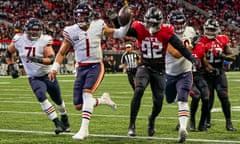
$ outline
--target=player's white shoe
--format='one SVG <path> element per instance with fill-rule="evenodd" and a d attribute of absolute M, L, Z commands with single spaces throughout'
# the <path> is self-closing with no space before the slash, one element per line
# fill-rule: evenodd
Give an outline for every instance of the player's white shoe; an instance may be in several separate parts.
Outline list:
<path fill-rule="evenodd" d="M 102 97 L 101 95 L 101 100 L 102 104 L 105 104 L 112 108 L 114 110 L 118 109 L 117 108 L 117 107 L 116 103 L 111 100 L 109 93 L 103 93 Z"/>
<path fill-rule="evenodd" d="M 87 136 L 88 138 L 89 134 L 88 129 L 82 130 L 81 128 L 73 137 L 72 135 L 72 139 L 79 140 L 84 140 Z"/>
<path fill-rule="evenodd" d="M 182 128 L 179 129 L 179 134 L 178 143 L 183 143 L 186 139 L 188 135 L 187 130 Z"/>

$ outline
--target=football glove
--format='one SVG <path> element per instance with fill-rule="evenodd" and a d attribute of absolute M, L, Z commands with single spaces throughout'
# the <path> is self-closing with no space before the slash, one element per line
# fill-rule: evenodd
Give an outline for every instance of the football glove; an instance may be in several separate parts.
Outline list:
<path fill-rule="evenodd" d="M 216 75 L 214 76 L 219 76 L 221 74 L 219 69 L 218 68 L 214 68 L 213 73 Z"/>
<path fill-rule="evenodd" d="M 12 78 L 16 79 L 17 77 L 18 79 L 19 75 L 18 70 L 15 69 L 14 64 L 9 64 L 9 68 L 8 66 L 9 70 L 10 75 L 11 73 Z"/>
<path fill-rule="evenodd" d="M 215 68 L 207 74 L 211 77 L 219 76 L 221 73 L 219 69 L 217 68 Z"/>
<path fill-rule="evenodd" d="M 192 64 L 197 66 L 197 64 L 198 66 L 200 62 L 193 56 L 191 56 L 191 60 Z"/>
<path fill-rule="evenodd" d="M 113 9 L 111 9 L 106 12 L 106 16 L 111 20 L 115 19 L 115 17 L 116 19 L 118 15 L 117 14 L 115 10 Z"/>
<path fill-rule="evenodd" d="M 221 59 L 225 59 L 226 57 L 227 56 L 223 53 L 219 54 L 219 56 Z"/>

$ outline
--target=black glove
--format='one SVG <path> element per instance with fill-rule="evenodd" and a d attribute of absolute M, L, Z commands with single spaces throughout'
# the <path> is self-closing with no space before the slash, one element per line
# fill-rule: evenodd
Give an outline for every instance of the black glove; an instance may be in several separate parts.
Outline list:
<path fill-rule="evenodd" d="M 195 46 L 199 41 L 201 37 L 202 36 L 198 35 L 194 37 L 193 38 L 191 43 L 194 48 Z"/>
<path fill-rule="evenodd" d="M 18 70 L 15 69 L 14 64 L 9 64 L 8 68 L 9 70 L 10 75 L 11 73 L 12 78 L 16 79 L 17 77 L 18 79 L 19 75 Z"/>
<path fill-rule="evenodd" d="M 213 72 L 215 76 L 219 76 L 220 74 L 220 70 L 218 68 L 214 68 Z"/>
<path fill-rule="evenodd" d="M 41 58 L 29 56 L 28 59 L 29 60 L 32 62 L 39 63 L 43 64 L 41 63 L 43 63 L 43 59 Z"/>
<path fill-rule="evenodd" d="M 219 76 L 221 73 L 219 69 L 217 68 L 215 68 L 207 74 L 211 77 Z"/>
<path fill-rule="evenodd" d="M 193 56 L 191 56 L 191 60 L 192 64 L 196 66 L 199 65 L 200 62 Z"/>
<path fill-rule="evenodd" d="M 106 14 L 107 17 L 112 20 L 116 18 L 117 18 L 118 15 L 114 9 L 111 9 L 107 11 Z"/>
<path fill-rule="evenodd" d="M 226 57 L 227 56 L 223 53 L 219 54 L 219 56 L 221 59 L 225 59 Z"/>

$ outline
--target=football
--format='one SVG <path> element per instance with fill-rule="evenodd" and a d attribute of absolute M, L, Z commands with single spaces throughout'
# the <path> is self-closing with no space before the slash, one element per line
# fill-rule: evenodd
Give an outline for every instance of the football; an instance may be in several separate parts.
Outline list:
<path fill-rule="evenodd" d="M 181 53 L 176 49 L 169 43 L 168 44 L 167 49 L 168 53 L 175 57 L 175 58 L 179 58 L 182 57 Z"/>
<path fill-rule="evenodd" d="M 131 9 L 127 6 L 125 6 L 121 8 L 118 13 L 118 21 L 121 26 L 123 26 L 127 24 L 128 24 L 131 19 L 132 15 Z"/>

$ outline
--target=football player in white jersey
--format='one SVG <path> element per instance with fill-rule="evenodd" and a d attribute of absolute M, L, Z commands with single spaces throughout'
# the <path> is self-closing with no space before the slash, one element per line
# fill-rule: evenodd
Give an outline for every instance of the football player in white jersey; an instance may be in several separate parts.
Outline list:
<path fill-rule="evenodd" d="M 180 126 L 179 131 L 179 138 L 180 136 L 179 142 L 181 142 L 185 141 L 185 137 L 187 136 L 187 129 L 186 131 L 189 113 L 188 98 L 188 96 L 192 86 L 192 63 L 178 53 L 175 53 L 176 49 L 171 49 L 173 48 L 169 47 L 166 53 L 166 64 L 165 62 L 167 79 L 166 86 L 166 98 L 169 103 L 172 103 L 176 101 L 178 102 L 178 117 Z M 191 27 L 187 27 L 186 24 L 186 18 L 184 14 L 180 11 L 178 10 L 174 10 L 169 13 L 168 18 L 169 23 L 173 25 L 176 33 L 178 36 L 183 42 L 186 47 L 191 49 L 191 43 L 192 39 L 196 34 L 195 30 Z M 185 135 L 186 136 L 181 136 L 181 135 Z"/>
<path fill-rule="evenodd" d="M 65 105 L 61 95 L 60 88 L 57 79 L 50 81 L 48 77 L 49 72 L 52 64 L 54 60 L 55 54 L 52 47 L 52 36 L 42 34 L 43 30 L 42 24 L 40 20 L 35 18 L 30 18 L 25 25 L 25 29 L 24 33 L 19 33 L 15 35 L 7 50 L 7 62 L 9 65 L 9 71 L 13 78 L 18 78 L 18 71 L 14 67 L 14 61 L 12 58 L 12 53 L 18 52 L 22 62 L 32 89 L 37 99 L 40 103 L 42 110 L 47 114 L 48 118 L 52 120 L 56 126 L 55 133 L 58 134 L 65 131 L 70 131 L 70 127 L 67 114 Z M 59 120 L 54 106 L 49 102 L 46 93 L 47 92 L 52 100 L 56 105 L 57 110 L 60 112 L 61 117 L 61 121 Z"/>
<path fill-rule="evenodd" d="M 107 37 L 120 38 L 125 36 L 129 27 L 131 22 L 131 17 L 127 24 L 119 28 L 120 29 L 109 28 L 102 19 L 94 19 L 93 10 L 87 3 L 79 3 L 76 7 L 74 11 L 75 24 L 64 28 L 63 33 L 64 39 L 56 58 L 50 73 L 49 74 L 49 78 L 53 80 L 56 76 L 58 69 L 63 60 L 64 56 L 71 47 L 73 47 L 75 52 L 75 59 L 78 65 L 76 80 L 75 80 L 73 92 L 73 102 L 77 110 L 82 110 L 82 121 L 80 129 L 72 138 L 82 140 L 89 135 L 89 124 L 93 111 L 94 107 L 98 105 L 103 104 L 110 106 L 114 110 L 116 109 L 116 105 L 111 99 L 108 93 L 104 93 L 100 98 L 93 98 L 94 93 L 100 84 L 103 78 L 104 74 L 104 66 L 102 60 L 103 56 L 101 46 L 101 39 L 106 36 Z"/>

